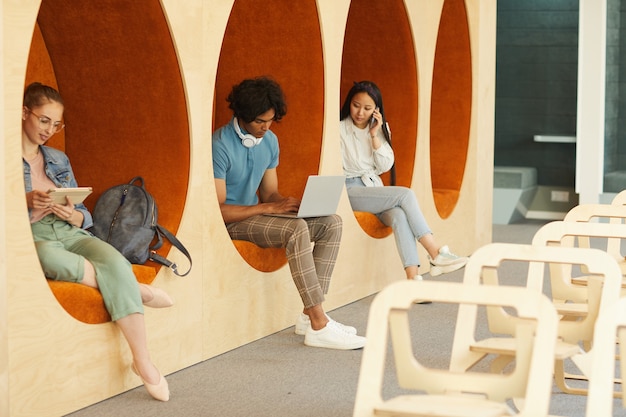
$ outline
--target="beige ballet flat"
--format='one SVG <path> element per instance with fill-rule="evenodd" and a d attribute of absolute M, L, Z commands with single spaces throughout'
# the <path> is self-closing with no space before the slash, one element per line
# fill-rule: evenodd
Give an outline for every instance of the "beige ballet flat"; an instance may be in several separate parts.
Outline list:
<path fill-rule="evenodd" d="M 142 287 L 147 288 L 150 293 L 151 293 L 152 297 L 149 301 L 143 302 L 143 304 L 149 307 L 154 308 L 162 308 L 171 307 L 174 303 L 172 299 L 164 290 L 145 284 L 140 284 Z"/>
<path fill-rule="evenodd" d="M 137 375 L 139 376 L 148 392 L 154 399 L 165 402 L 169 400 L 170 393 L 168 384 L 165 378 L 160 374 L 160 379 L 158 384 L 151 384 L 144 380 L 137 370 L 134 363 L 131 366 L 131 370 Z"/>

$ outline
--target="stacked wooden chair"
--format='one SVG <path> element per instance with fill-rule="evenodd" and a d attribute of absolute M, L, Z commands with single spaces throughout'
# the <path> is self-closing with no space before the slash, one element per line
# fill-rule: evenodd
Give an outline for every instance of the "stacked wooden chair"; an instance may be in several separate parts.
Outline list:
<path fill-rule="evenodd" d="M 621 298 L 602 312 L 596 322 L 591 363 L 589 390 L 586 408 L 586 417 L 612 417 L 616 403 L 613 399 L 614 395 L 615 353 L 615 339 L 619 340 L 620 352 L 620 375 L 626 375 L 626 327 L 626 298 Z M 626 398 L 621 391 L 620 395 L 622 408 L 626 409 Z"/>
<path fill-rule="evenodd" d="M 626 261 L 621 252 L 622 239 L 626 239 L 626 190 L 609 204 L 586 204 L 577 206 L 566 215 L 565 220 L 545 224 L 535 235 L 531 245 L 496 243 L 483 246 L 474 253 L 465 268 L 463 284 L 440 282 L 400 282 L 392 284 L 377 295 L 371 307 L 367 332 L 368 343 L 364 351 L 353 417 L 378 416 L 501 416 L 515 414 L 521 416 L 548 416 L 552 376 L 559 389 L 568 394 L 588 395 L 586 417 L 607 417 L 613 415 L 614 397 L 620 397 L 626 409 L 626 398 L 614 387 L 622 381 L 615 376 L 616 346 L 620 353 L 621 376 L 626 374 L 626 298 Z M 417 299 L 427 299 L 437 303 L 458 303 L 458 311 L 448 369 L 432 369 L 420 360 L 415 341 L 411 340 L 409 313 Z M 398 385 L 412 393 L 384 399 L 381 393 L 388 347 L 392 349 Z M 528 274 L 521 280 L 512 284 L 507 281 L 505 264 L 510 261 L 526 264 Z M 566 360 L 576 365 L 582 373 L 570 374 L 565 371 Z M 584 380 L 589 384 L 573 387 L 567 382 L 571 379 Z M 486 337 L 477 330 L 484 322 L 488 330 Z M 484 361 L 490 372 L 479 372 Z"/>
<path fill-rule="evenodd" d="M 622 200 L 626 200 L 626 193 L 621 193 L 613 200 L 612 204 L 585 204 L 579 205 L 571 209 L 565 216 L 564 221 L 569 222 L 580 222 L 600 224 L 605 223 L 616 225 L 624 224 L 626 220 L 626 205 L 621 204 Z M 614 238 L 608 239 L 604 248 L 610 255 L 614 257 L 620 266 L 623 275 L 626 274 L 626 261 L 621 251 L 621 244 L 623 239 L 626 239 L 626 235 L 622 235 Z M 591 247 L 590 240 L 584 237 L 578 237 L 578 246 L 583 247 Z M 573 281 L 576 282 L 584 284 L 584 280 Z"/>
<path fill-rule="evenodd" d="M 563 280 L 562 276 L 551 273 L 547 278 L 545 274 L 547 265 L 572 266 L 584 266 L 590 273 L 589 285 L 585 287 L 584 295 L 573 302 L 552 304 L 560 316 L 554 357 L 555 365 L 555 382 L 564 392 L 582 394 L 587 391 L 570 388 L 565 382 L 566 376 L 563 370 L 563 361 L 584 353 L 583 346 L 588 346 L 592 339 L 596 317 L 604 306 L 613 302 L 618 298 L 621 276 L 617 263 L 605 252 L 598 249 L 587 248 L 555 247 L 543 245 L 529 245 L 494 243 L 482 247 L 473 254 L 465 269 L 464 278 L 464 285 L 476 285 L 503 286 L 499 274 L 499 267 L 506 261 L 526 262 L 529 266 L 526 282 L 520 283 L 530 290 L 540 293 L 548 292 L 544 281 Z M 502 372 L 515 358 L 515 341 L 512 337 L 515 333 L 519 319 L 503 308 L 489 307 L 486 313 L 489 331 L 495 336 L 479 340 L 463 329 L 473 327 L 474 323 L 470 321 L 464 327 L 457 327 L 454 340 L 451 369 L 458 372 L 470 369 L 487 357 L 494 358 L 490 365 L 494 373 Z M 457 320 L 469 320 L 466 306 L 460 306 Z M 578 224 L 579 229 L 587 228 L 585 233 L 592 234 L 590 225 Z M 540 229 L 539 236 L 543 236 Z"/>
<path fill-rule="evenodd" d="M 554 352 L 558 319 L 552 303 L 541 292 L 526 288 L 440 282 L 416 282 L 404 281 L 391 284 L 376 296 L 371 306 L 367 331 L 368 339 L 363 355 L 354 412 L 354 417 L 380 416 L 455 416 L 498 417 L 512 414 L 510 399 L 524 399 L 520 415 L 537 417 L 547 415 L 549 406 Z M 475 330 L 465 327 L 470 322 L 475 322 L 479 306 L 498 306 L 515 309 L 520 319 L 515 326 L 515 345 L 514 354 L 516 366 L 513 372 L 507 374 L 487 372 L 469 372 L 465 370 L 433 369 L 418 360 L 411 338 L 408 314 L 417 299 L 428 299 L 438 303 L 455 303 L 466 312 L 461 323 L 457 323 L 457 332 L 466 336 Z M 413 392 L 383 401 L 381 393 L 390 334 L 394 360 L 399 387 Z"/>

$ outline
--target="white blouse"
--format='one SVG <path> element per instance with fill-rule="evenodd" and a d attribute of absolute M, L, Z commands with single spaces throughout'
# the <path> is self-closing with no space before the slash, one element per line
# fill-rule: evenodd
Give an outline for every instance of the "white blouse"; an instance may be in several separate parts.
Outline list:
<path fill-rule="evenodd" d="M 382 186 L 383 184 L 379 175 L 391 169 L 394 162 L 394 151 L 384 137 L 380 128 L 376 136 L 380 138 L 382 145 L 376 150 L 373 149 L 369 132 L 369 127 L 362 129 L 358 128 L 352 121 L 351 117 L 347 117 L 340 122 L 340 142 L 341 146 L 344 175 L 349 178 L 360 177 L 366 186 Z"/>

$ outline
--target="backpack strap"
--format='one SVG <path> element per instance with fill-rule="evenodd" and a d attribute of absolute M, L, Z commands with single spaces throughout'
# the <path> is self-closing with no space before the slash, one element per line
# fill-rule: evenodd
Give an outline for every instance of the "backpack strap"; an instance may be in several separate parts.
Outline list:
<path fill-rule="evenodd" d="M 186 256 L 189 261 L 189 269 L 184 273 L 179 273 L 177 269 L 177 265 L 161 255 L 157 254 L 155 250 L 151 250 L 149 259 L 153 261 L 161 264 L 171 269 L 177 275 L 182 277 L 187 275 L 191 270 L 192 265 L 192 261 L 191 257 L 189 253 L 185 247 L 174 235 L 161 225 L 157 224 L 156 226 L 156 230 L 159 242 L 162 240 L 161 236 L 165 236 L 174 246 Z"/>
<path fill-rule="evenodd" d="M 142 176 L 136 176 L 129 181 L 129 184 L 135 184 L 133 183 L 137 182 L 141 183 L 139 185 L 140 187 L 145 189 L 144 180 Z"/>

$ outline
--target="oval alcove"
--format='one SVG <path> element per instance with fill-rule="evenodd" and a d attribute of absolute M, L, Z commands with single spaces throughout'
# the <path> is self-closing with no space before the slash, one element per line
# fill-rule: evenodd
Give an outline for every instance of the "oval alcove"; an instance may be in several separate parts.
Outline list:
<path fill-rule="evenodd" d="M 25 83 L 40 81 L 57 87 L 64 99 L 66 129 L 48 144 L 67 152 L 79 185 L 94 187 L 94 193 L 84 202 L 91 210 L 100 194 L 110 187 L 125 182 L 136 176 L 142 176 L 149 192 L 154 196 L 159 208 L 159 223 L 174 233 L 178 230 L 185 203 L 189 179 L 190 155 L 190 140 L 186 98 L 176 52 L 163 9 L 158 0 L 135 2 L 108 0 L 93 2 L 78 0 L 59 2 L 44 0 L 41 4 L 32 40 Z M 98 292 L 90 294 L 91 288 L 75 284 L 51 282 L 51 284 L 72 285 L 74 305 L 61 304 L 75 318 L 90 323 L 98 323 L 110 320 Z M 150 283 L 160 265 L 150 264 L 135 269 L 139 281 Z M 100 306 L 99 311 L 81 311 L 76 299 L 95 297 Z M 167 254 L 171 245 L 166 241 L 158 253 Z"/>
<path fill-rule="evenodd" d="M 324 96 L 324 72 L 321 37 L 316 0 L 274 0 L 269 11 L 267 2 L 236 0 L 233 5 L 226 29 L 219 59 L 215 89 L 214 130 L 230 121 L 232 114 L 226 99 L 232 87 L 244 79 L 260 76 L 269 76 L 278 82 L 284 91 L 287 103 L 287 114 L 280 122 L 272 124 L 271 129 L 278 135 L 280 146 L 280 160 L 277 170 L 280 193 L 286 196 L 301 197 L 308 175 L 318 174 L 322 143 Z M 259 271 L 268 272 L 277 270 L 287 263 L 284 248 L 261 248 L 249 242 L 234 241 L 235 246 L 245 261 Z"/>
<path fill-rule="evenodd" d="M 471 51 L 466 7 L 463 0 L 444 0 L 437 38 L 434 62 L 431 107 L 431 124 L 430 147 L 431 175 L 435 206 L 442 219 L 448 218 L 457 204 L 464 174 L 468 151 L 471 116 L 472 84 Z"/>
<path fill-rule="evenodd" d="M 354 81 L 371 80 L 379 86 L 382 93 L 386 117 L 389 123 L 395 155 L 396 185 L 411 187 L 416 151 L 417 131 L 418 97 L 417 66 L 411 28 L 403 0 L 377 1 L 353 0 L 350 4 L 344 40 L 341 76 L 341 91 L 340 108 Z M 391 228 L 385 226 L 371 213 L 354 212 L 357 220 L 365 232 L 376 238 L 385 237 L 392 233 Z M 382 174 L 384 183 L 390 185 L 390 173 Z"/>

